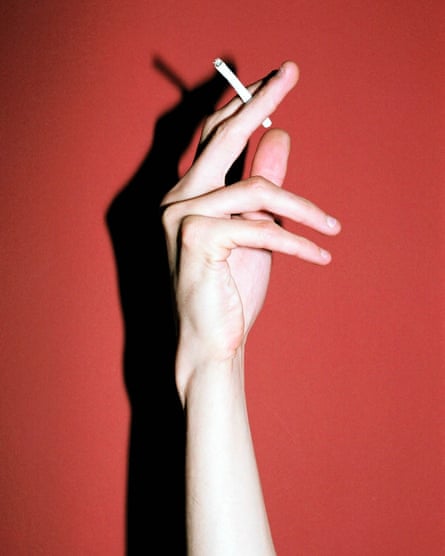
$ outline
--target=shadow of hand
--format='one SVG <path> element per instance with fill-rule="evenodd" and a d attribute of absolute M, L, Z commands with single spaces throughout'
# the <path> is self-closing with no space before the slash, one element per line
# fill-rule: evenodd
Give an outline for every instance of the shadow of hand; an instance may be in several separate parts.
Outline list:
<path fill-rule="evenodd" d="M 184 467 L 185 427 L 183 411 L 177 395 L 174 378 L 174 363 L 176 343 L 169 275 L 163 232 L 160 219 L 160 203 L 163 197 L 178 181 L 180 159 L 189 146 L 198 127 L 206 116 L 212 113 L 227 84 L 216 74 L 192 89 L 186 89 L 179 78 L 157 57 L 154 61 L 156 67 L 181 89 L 181 101 L 159 117 L 156 123 L 151 148 L 133 177 L 113 199 L 106 213 L 106 222 L 112 241 L 117 269 L 124 324 L 124 336 L 123 373 L 131 410 L 128 457 L 127 509 L 127 554 L 151 554 L 154 546 L 162 546 L 163 554 L 176 555 L 186 554 L 185 545 Z"/>

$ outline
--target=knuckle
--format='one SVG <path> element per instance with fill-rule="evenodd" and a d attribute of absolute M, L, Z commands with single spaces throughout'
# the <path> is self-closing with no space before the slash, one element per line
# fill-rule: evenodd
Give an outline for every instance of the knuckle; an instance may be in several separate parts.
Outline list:
<path fill-rule="evenodd" d="M 259 236 L 263 243 L 267 244 L 269 239 L 276 233 L 275 225 L 271 221 L 267 220 L 259 220 L 254 222 L 257 230 L 258 237 Z"/>
<path fill-rule="evenodd" d="M 298 239 L 298 244 L 299 250 L 302 254 L 306 254 L 308 255 L 313 254 L 317 251 L 318 253 L 318 248 L 314 242 L 305 237 L 299 236 Z"/>
<path fill-rule="evenodd" d="M 203 223 L 204 219 L 202 217 L 195 215 L 188 215 L 183 218 L 181 223 L 180 238 L 182 247 L 187 247 L 191 248 L 197 244 L 198 242 L 202 242 L 204 236 Z"/>
<path fill-rule="evenodd" d="M 167 205 L 161 206 L 162 212 L 161 216 L 161 220 L 163 228 L 167 234 L 175 234 L 181 222 L 184 218 L 184 216 L 187 212 L 187 201 L 178 201 Z"/>
<path fill-rule="evenodd" d="M 164 229 L 170 229 L 173 224 L 177 222 L 178 216 L 178 210 L 176 204 L 171 204 L 163 207 L 162 217 L 161 218 Z"/>
<path fill-rule="evenodd" d="M 312 215 L 316 215 L 320 213 L 321 212 L 317 205 L 316 205 L 311 201 L 303 197 L 298 197 L 298 200 L 302 208 L 307 214 Z"/>
<path fill-rule="evenodd" d="M 224 120 L 215 128 L 214 133 L 215 138 L 219 141 L 224 141 L 230 134 L 231 127 L 230 124 L 229 120 Z"/>
<path fill-rule="evenodd" d="M 236 117 L 232 117 L 222 121 L 217 127 L 215 131 L 215 137 L 218 142 L 224 142 L 234 143 L 237 145 L 245 142 L 245 137 L 246 133 L 244 128 Z"/>
<path fill-rule="evenodd" d="M 259 100 L 267 112 L 273 113 L 278 106 L 281 101 L 273 94 L 271 94 L 271 91 L 265 87 L 261 87 L 255 94 L 255 98 Z"/>
<path fill-rule="evenodd" d="M 266 196 L 269 190 L 268 183 L 266 179 L 261 176 L 257 175 L 255 176 L 251 176 L 245 180 L 246 187 L 253 193 L 251 194 L 259 195 L 262 197 Z"/>

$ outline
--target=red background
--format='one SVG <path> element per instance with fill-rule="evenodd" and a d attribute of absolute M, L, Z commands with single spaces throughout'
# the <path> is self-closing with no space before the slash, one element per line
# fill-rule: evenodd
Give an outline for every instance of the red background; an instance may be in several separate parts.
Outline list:
<path fill-rule="evenodd" d="M 239 2 L 104 1 L 60 3 L 43 0 L 38 3 L 20 1 L 2 3 L 1 58 L 2 184 L 0 192 L 1 314 L 1 417 L 0 542 L 2 555 L 118 556 L 124 553 L 127 456 L 130 411 L 122 376 L 123 327 L 113 247 L 103 218 L 113 198 L 133 174 L 150 147 L 155 120 L 179 100 L 179 89 L 152 65 L 158 55 L 191 87 L 212 76 L 215 56 L 232 56 L 245 83 L 256 79 L 290 57 L 301 69 L 301 82 L 273 117 L 274 125 L 288 129 L 294 142 L 286 187 L 320 204 L 343 221 L 342 235 L 320 241 L 333 252 L 334 262 L 326 269 L 276 256 L 269 296 L 249 343 L 247 384 L 252 427 L 276 545 L 280 556 L 367 555 L 445 555 L 444 493 L 443 287 L 444 87 L 444 3 L 439 1 L 325 1 Z M 192 149 L 184 156 L 182 168 L 189 163 Z"/>

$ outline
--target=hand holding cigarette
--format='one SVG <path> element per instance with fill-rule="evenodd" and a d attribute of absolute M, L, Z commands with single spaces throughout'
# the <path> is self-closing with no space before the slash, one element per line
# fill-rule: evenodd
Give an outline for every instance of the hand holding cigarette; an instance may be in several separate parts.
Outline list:
<path fill-rule="evenodd" d="M 276 556 L 266 511 L 249 423 L 245 387 L 245 350 L 248 336 L 263 306 L 268 287 L 273 253 L 278 253 L 324 266 L 330 262 L 331 254 L 304 235 L 304 226 L 328 236 L 336 235 L 341 227 L 338 221 L 316 205 L 283 187 L 290 153 L 290 135 L 282 128 L 267 129 L 252 148 L 252 160 L 247 176 L 238 181 L 227 183 L 227 175 L 260 125 L 268 127 L 272 124 L 266 116 L 271 115 L 298 82 L 298 68 L 294 62 L 286 61 L 269 78 L 255 82 L 262 88 L 249 104 L 252 95 L 221 59 L 215 59 L 215 67 L 229 82 L 246 105 L 240 110 L 240 100 L 235 96 L 204 120 L 198 154 L 190 167 L 162 201 L 162 221 L 165 234 L 178 335 L 175 359 L 175 381 L 185 416 L 186 451 L 186 497 L 187 555 L 214 554 L 217 538 L 217 552 L 223 554 L 245 554 L 247 543 L 249 555 Z M 302 226 L 302 234 L 277 224 L 276 220 L 284 218 Z"/>

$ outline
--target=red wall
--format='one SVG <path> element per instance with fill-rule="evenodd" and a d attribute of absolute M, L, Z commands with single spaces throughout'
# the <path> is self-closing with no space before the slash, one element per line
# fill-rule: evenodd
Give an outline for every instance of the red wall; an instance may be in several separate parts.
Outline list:
<path fill-rule="evenodd" d="M 444 11 L 442 2 L 256 1 L 213 3 L 197 0 L 183 4 L 169 0 L 125 3 L 109 1 L 59 3 L 43 2 L 5 2 L 2 9 L 0 250 L 1 256 L 1 412 L 0 543 L 3 555 L 115 556 L 124 554 L 128 430 L 131 415 L 122 372 L 124 332 L 113 247 L 104 218 L 112 200 L 137 169 L 150 146 L 157 117 L 180 99 L 177 87 L 152 64 L 158 55 L 191 87 L 212 76 L 215 56 L 233 56 L 242 80 L 249 82 L 291 57 L 301 68 L 301 82 L 273 117 L 274 124 L 290 130 L 294 145 L 286 187 L 324 206 L 343 221 L 342 235 L 321 241 L 335 256 L 328 269 L 276 257 L 270 293 L 249 345 L 247 384 L 253 432 L 279 556 L 364 555 L 440 556 L 445 553 L 444 475 L 443 304 L 444 70 Z M 181 161 L 184 168 L 192 150 Z"/>

